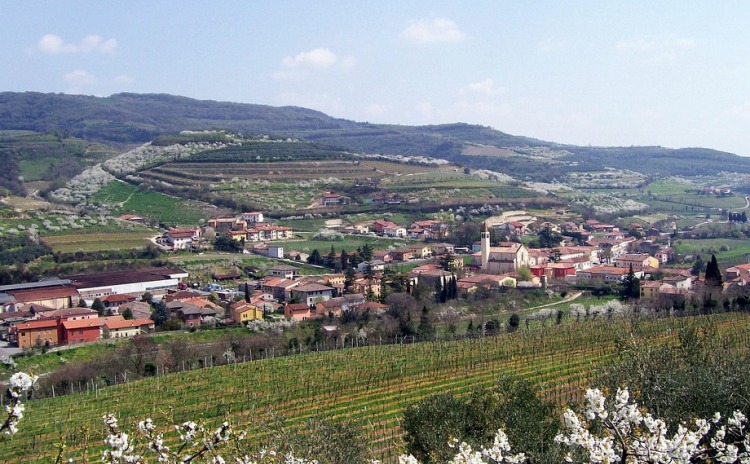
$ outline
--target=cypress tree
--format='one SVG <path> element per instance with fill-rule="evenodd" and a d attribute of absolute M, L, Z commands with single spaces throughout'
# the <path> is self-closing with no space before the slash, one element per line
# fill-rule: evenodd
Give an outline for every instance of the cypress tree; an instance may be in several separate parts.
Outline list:
<path fill-rule="evenodd" d="M 707 286 L 712 287 L 717 287 L 721 286 L 722 282 L 722 276 L 715 255 L 712 254 L 711 260 L 706 267 L 705 278 L 705 282 Z"/>

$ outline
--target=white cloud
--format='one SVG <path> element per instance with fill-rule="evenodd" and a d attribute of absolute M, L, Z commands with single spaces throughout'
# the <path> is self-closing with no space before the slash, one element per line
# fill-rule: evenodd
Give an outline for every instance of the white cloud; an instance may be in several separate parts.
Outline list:
<path fill-rule="evenodd" d="M 641 54 L 646 56 L 651 60 L 657 62 L 675 62 L 679 57 L 680 51 L 692 48 L 695 44 L 694 40 L 689 38 L 656 39 L 642 38 L 619 41 L 615 44 L 615 49 L 620 52 Z"/>
<path fill-rule="evenodd" d="M 459 90 L 459 94 L 463 95 L 475 93 L 490 96 L 505 94 L 506 89 L 501 86 L 495 86 L 493 79 L 489 78 L 482 81 L 474 82 L 467 85 Z"/>
<path fill-rule="evenodd" d="M 65 80 L 68 84 L 73 85 L 77 87 L 95 85 L 98 81 L 94 75 L 85 70 L 81 69 L 77 69 L 67 73 L 63 76 Z"/>
<path fill-rule="evenodd" d="M 437 18 L 430 20 L 412 21 L 401 33 L 402 38 L 418 43 L 451 42 L 456 42 L 464 40 L 466 36 L 458 27 L 455 22 L 449 19 L 441 18 Z"/>
<path fill-rule="evenodd" d="M 323 48 L 318 48 L 305 52 L 301 52 L 294 56 L 285 57 L 282 62 L 283 66 L 287 68 L 309 67 L 320 68 L 326 68 L 336 63 L 337 57 L 331 50 Z"/>
<path fill-rule="evenodd" d="M 37 44 L 38 50 L 44 53 L 51 54 L 62 54 L 85 53 L 95 52 L 104 53 L 110 53 L 114 52 L 117 46 L 117 40 L 113 38 L 105 39 L 97 35 L 89 35 L 85 37 L 78 43 L 66 43 L 60 36 L 53 34 L 47 34 L 40 38 Z"/>

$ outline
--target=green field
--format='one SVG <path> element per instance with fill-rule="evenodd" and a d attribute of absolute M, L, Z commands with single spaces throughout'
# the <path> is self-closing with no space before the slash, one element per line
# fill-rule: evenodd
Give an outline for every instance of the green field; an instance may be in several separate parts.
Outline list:
<path fill-rule="evenodd" d="M 227 418 L 250 431 L 249 443 L 257 443 L 268 431 L 263 424 L 272 412 L 285 420 L 288 431 L 301 430 L 307 418 L 330 417 L 350 421 L 350 426 L 361 428 L 375 457 L 391 464 L 403 449 L 399 421 L 405 407 L 433 393 L 467 394 L 481 387 L 492 385 L 502 373 L 524 377 L 539 387 L 546 397 L 560 404 L 569 403 L 579 398 L 583 387 L 590 385 L 605 366 L 615 360 L 617 341 L 621 334 L 629 334 L 641 345 L 675 343 L 681 328 L 712 322 L 726 350 L 746 350 L 750 345 L 750 315 L 734 313 L 690 318 L 641 319 L 636 323 L 624 319 L 560 325 L 478 339 L 356 348 L 270 359 L 257 359 L 252 362 L 178 373 L 107 388 L 92 386 L 87 393 L 28 402 L 20 432 L 0 447 L 0 460 L 15 462 L 22 457 L 26 463 L 48 462 L 55 455 L 57 443 L 64 442 L 69 457 L 79 457 L 83 440 L 80 432 L 84 426 L 91 432 L 86 443 L 94 447 L 104 438 L 101 417 L 108 412 L 116 412 L 125 429 L 134 430 L 135 421 L 151 416 L 164 429 L 172 424 L 201 419 L 210 427 Z"/>
<path fill-rule="evenodd" d="M 93 203 L 116 205 L 115 214 L 134 214 L 168 225 L 197 225 L 201 219 L 205 220 L 209 216 L 203 209 L 207 206 L 198 202 L 176 198 L 161 193 L 145 190 L 141 190 L 125 182 L 117 181 L 109 184 L 94 195 L 91 200 Z"/>
<path fill-rule="evenodd" d="M 708 262 L 711 254 L 715 254 L 720 264 L 726 266 L 750 262 L 750 240 L 742 239 L 718 238 L 720 239 L 702 239 L 698 240 L 686 239 L 677 240 L 674 245 L 675 250 L 682 255 L 691 255 L 694 257 L 700 254 L 704 262 Z"/>

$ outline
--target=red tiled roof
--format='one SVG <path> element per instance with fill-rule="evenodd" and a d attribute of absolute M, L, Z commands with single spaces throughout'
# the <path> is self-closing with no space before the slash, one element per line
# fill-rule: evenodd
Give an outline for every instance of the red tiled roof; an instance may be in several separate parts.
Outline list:
<path fill-rule="evenodd" d="M 63 327 L 67 330 L 81 329 L 86 328 L 100 327 L 102 325 L 103 321 L 97 318 L 92 319 L 68 320 L 62 322 Z"/>
<path fill-rule="evenodd" d="M 44 319 L 40 320 L 31 321 L 19 324 L 16 325 L 17 330 L 31 330 L 47 328 L 57 327 L 57 321 L 53 319 Z"/>

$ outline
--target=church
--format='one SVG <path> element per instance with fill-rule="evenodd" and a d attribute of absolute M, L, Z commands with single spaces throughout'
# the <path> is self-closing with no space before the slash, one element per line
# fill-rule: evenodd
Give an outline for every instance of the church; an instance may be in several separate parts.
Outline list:
<path fill-rule="evenodd" d="M 473 254 L 472 259 L 472 264 L 477 267 L 481 268 L 481 272 L 487 274 L 502 274 L 517 271 L 520 267 L 529 266 L 529 255 L 528 250 L 522 243 L 508 242 L 500 243 L 498 247 L 490 247 L 490 234 L 486 222 L 483 222 L 480 236 L 481 244 L 481 251 Z"/>

